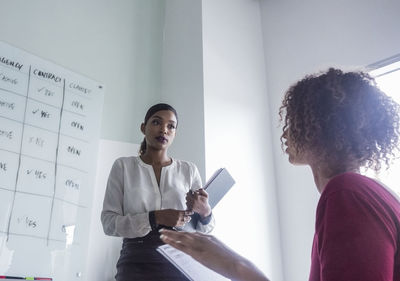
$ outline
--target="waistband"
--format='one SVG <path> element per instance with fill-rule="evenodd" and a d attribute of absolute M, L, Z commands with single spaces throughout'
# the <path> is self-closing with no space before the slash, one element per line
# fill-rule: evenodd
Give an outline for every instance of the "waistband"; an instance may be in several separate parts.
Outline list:
<path fill-rule="evenodd" d="M 146 245 L 152 245 L 156 246 L 164 244 L 160 238 L 159 228 L 151 231 L 146 235 L 142 237 L 132 238 L 125 238 L 123 239 L 123 243 L 124 245 L 131 244 L 136 244 L 141 245 L 139 244 Z M 167 228 L 172 230 L 174 230 L 171 228 Z M 166 228 L 168 227 L 164 227 L 162 228 Z"/>

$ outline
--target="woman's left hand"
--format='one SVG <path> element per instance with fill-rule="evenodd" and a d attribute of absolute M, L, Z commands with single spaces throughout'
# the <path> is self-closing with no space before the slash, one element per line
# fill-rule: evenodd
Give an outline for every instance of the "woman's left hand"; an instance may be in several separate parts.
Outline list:
<path fill-rule="evenodd" d="M 186 201 L 187 209 L 198 213 L 203 219 L 211 214 L 211 208 L 208 202 L 208 193 L 203 189 L 199 189 L 195 191 L 189 191 L 186 195 Z"/>

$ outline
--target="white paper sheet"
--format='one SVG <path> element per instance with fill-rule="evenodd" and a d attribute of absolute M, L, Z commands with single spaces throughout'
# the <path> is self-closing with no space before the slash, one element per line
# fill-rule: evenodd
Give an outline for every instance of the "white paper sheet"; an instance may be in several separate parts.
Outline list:
<path fill-rule="evenodd" d="M 176 267 L 183 273 L 184 273 L 186 277 L 193 281 L 224 281 L 231 280 L 209 269 L 198 262 L 188 255 L 178 250 L 167 244 L 160 246 L 156 249 Z"/>

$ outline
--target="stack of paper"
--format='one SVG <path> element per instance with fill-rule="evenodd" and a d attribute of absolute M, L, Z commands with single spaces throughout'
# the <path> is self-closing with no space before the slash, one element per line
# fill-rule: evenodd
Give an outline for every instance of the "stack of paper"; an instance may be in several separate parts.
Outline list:
<path fill-rule="evenodd" d="M 160 246 L 156 249 L 185 275 L 189 280 L 196 281 L 226 281 L 230 280 L 219 274 L 209 269 L 198 262 L 188 255 L 178 250 L 167 244 Z"/>

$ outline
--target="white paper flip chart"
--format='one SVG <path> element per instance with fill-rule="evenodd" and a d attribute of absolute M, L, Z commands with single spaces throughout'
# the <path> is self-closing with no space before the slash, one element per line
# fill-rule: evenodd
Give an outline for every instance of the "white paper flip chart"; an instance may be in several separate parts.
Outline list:
<path fill-rule="evenodd" d="M 0 275 L 48 277 L 58 281 L 85 280 L 85 272 L 91 206 L 96 170 L 97 152 L 104 92 L 104 85 L 0 41 Z"/>

